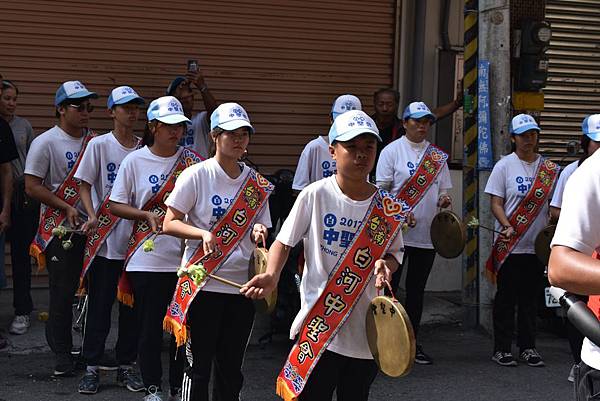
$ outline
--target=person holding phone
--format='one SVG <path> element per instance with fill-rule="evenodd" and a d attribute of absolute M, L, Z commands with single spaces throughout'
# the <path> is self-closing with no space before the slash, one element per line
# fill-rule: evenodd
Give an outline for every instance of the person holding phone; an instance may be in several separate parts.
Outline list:
<path fill-rule="evenodd" d="M 186 76 L 179 76 L 172 80 L 167 89 L 166 95 L 175 97 L 182 103 L 184 114 L 192 122 L 186 128 L 184 135 L 181 140 L 180 145 L 191 148 L 206 159 L 210 157 L 212 141 L 209 134 L 210 130 L 210 122 L 209 118 L 212 113 L 217 107 L 217 103 L 206 83 L 202 72 L 199 65 L 198 60 L 190 59 L 187 63 L 187 71 Z M 194 88 L 200 92 L 206 110 L 193 115 L 194 101 Z"/>

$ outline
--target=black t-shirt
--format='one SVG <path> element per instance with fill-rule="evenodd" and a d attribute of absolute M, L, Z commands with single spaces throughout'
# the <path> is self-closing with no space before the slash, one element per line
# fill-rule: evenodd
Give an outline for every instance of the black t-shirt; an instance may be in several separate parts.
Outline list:
<path fill-rule="evenodd" d="M 0 164 L 3 163 L 9 162 L 18 158 L 18 154 L 13 134 L 11 129 L 8 123 L 4 119 L 0 118 Z"/>

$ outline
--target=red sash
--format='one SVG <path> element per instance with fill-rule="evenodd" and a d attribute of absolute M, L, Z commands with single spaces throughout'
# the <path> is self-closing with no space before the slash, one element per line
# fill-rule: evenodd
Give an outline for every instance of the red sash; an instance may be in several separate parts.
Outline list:
<path fill-rule="evenodd" d="M 492 251 L 486 263 L 486 267 L 485 274 L 494 282 L 497 273 L 503 263 L 523 236 L 531 226 L 533 222 L 541 211 L 551 192 L 559 172 L 559 166 L 552 161 L 542 158 L 538 166 L 534 182 L 530 189 L 509 218 L 510 225 L 515 229 L 516 233 L 508 242 L 502 241 L 499 236 L 492 246 Z"/>
<path fill-rule="evenodd" d="M 164 202 L 173 190 L 177 178 L 184 169 L 203 160 L 199 154 L 188 148 L 183 148 L 179 156 L 168 175 L 168 179 L 163 183 L 159 191 L 152 196 L 141 209 L 144 211 L 152 211 L 160 218 L 161 225 L 166 213 L 166 207 Z M 133 230 L 128 243 L 128 247 L 123 272 L 119 281 L 117 296 L 118 300 L 129 306 L 133 306 L 133 292 L 126 274 L 125 268 L 130 259 L 143 243 L 146 240 L 155 234 L 152 230 L 150 224 L 145 220 L 139 220 L 134 222 Z"/>
<path fill-rule="evenodd" d="M 96 232 L 87 238 L 84 251 L 84 258 L 82 270 L 80 277 L 80 290 L 82 290 L 85 277 L 90 265 L 100 249 L 102 245 L 106 240 L 119 221 L 121 219 L 111 213 L 109 207 L 110 190 L 106 195 L 99 207 L 96 213 L 97 215 L 98 224 Z M 141 140 L 138 140 L 135 148 L 139 149 Z"/>
<path fill-rule="evenodd" d="M 597 318 L 600 319 L 600 295 L 590 295 L 588 299 L 588 303 L 587 304 Z M 598 252 L 596 251 L 592 254 L 592 258 L 599 260 L 600 260 L 600 256 Z"/>
<path fill-rule="evenodd" d="M 227 259 L 252 227 L 259 212 L 265 204 L 270 194 L 274 188 L 272 184 L 258 173 L 251 169 L 244 182 L 224 216 L 213 225 L 210 230 L 217 238 L 217 251 L 215 255 L 203 262 L 203 266 L 209 274 L 217 271 Z M 183 345 L 188 337 L 188 329 L 186 323 L 188 309 L 195 297 L 207 281 L 205 280 L 197 287 L 191 278 L 183 276 L 179 279 L 170 305 L 165 316 L 163 324 L 165 330 L 175 335 L 178 346 Z M 194 264 L 204 256 L 203 248 L 200 244 L 186 264 L 186 268 Z"/>
<path fill-rule="evenodd" d="M 62 224 L 66 218 L 64 210 L 52 208 L 42 203 L 40 213 L 40 218 L 37 232 L 29 248 L 29 254 L 37 260 L 38 269 L 43 269 L 46 265 L 45 254 L 45 250 L 52 239 L 52 230 Z M 74 175 L 82 159 L 87 145 L 92 138 L 96 136 L 95 132 L 89 131 L 83 137 L 81 150 L 73 166 L 62 183 L 53 194 L 73 207 L 80 200 L 79 188 L 79 184 Z"/>
<path fill-rule="evenodd" d="M 297 342 L 292 349 L 282 370 L 277 379 L 277 394 L 287 401 L 297 400 L 320 357 L 350 315 L 355 305 L 372 278 L 375 261 L 383 257 L 397 234 L 405 218 L 401 205 L 387 192 L 378 190 L 351 244 L 342 254 L 331 272 L 325 288 L 317 301 L 306 317 Z"/>
<path fill-rule="evenodd" d="M 403 212 L 408 213 L 419 203 L 432 185 L 444 166 L 448 157 L 448 155 L 440 149 L 433 145 L 429 144 L 415 172 L 404 184 L 400 189 L 396 197 L 402 206 Z"/>

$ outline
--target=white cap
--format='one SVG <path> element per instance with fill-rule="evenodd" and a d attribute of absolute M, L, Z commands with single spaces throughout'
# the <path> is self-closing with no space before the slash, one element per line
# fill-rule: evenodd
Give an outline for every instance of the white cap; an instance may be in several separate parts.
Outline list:
<path fill-rule="evenodd" d="M 66 100 L 71 99 L 97 98 L 98 96 L 95 92 L 91 92 L 79 81 L 67 81 L 62 84 L 58 89 L 55 95 L 55 106 L 58 106 Z"/>
<path fill-rule="evenodd" d="M 583 134 L 587 136 L 594 141 L 600 141 L 600 114 L 595 114 L 588 116 L 583 120 L 582 125 L 582 130 Z"/>
<path fill-rule="evenodd" d="M 353 95 L 349 94 L 345 94 L 337 97 L 332 106 L 331 115 L 334 120 L 340 115 L 348 111 L 355 110 L 362 110 L 362 106 L 359 98 Z"/>
<path fill-rule="evenodd" d="M 210 122 L 210 126 L 211 130 L 217 127 L 221 128 L 226 131 L 233 131 L 242 127 L 249 127 L 250 133 L 254 133 L 254 129 L 251 124 L 248 115 L 242 106 L 236 103 L 224 103 L 217 107 L 211 115 Z"/>
<path fill-rule="evenodd" d="M 345 142 L 365 133 L 375 136 L 380 143 L 381 140 L 378 129 L 374 121 L 367 114 L 360 110 L 352 110 L 340 115 L 333 123 L 329 132 L 329 143 L 333 144 L 334 141 Z"/>
<path fill-rule="evenodd" d="M 535 130 L 539 132 L 541 131 L 537 123 L 533 117 L 527 114 L 519 114 L 512 119 L 510 127 L 510 133 L 514 135 L 518 135 L 522 134 L 527 131 L 531 130 Z"/>
<path fill-rule="evenodd" d="M 107 106 L 110 110 L 113 106 L 125 104 L 131 102 L 138 104 L 144 104 L 145 102 L 143 98 L 138 95 L 136 91 L 132 88 L 128 86 L 119 86 L 121 87 L 114 88 L 108 98 L 107 102 Z"/>
<path fill-rule="evenodd" d="M 147 113 L 148 121 L 158 120 L 166 124 L 176 124 L 184 122 L 191 123 L 191 121 L 184 115 L 182 106 L 178 99 L 172 96 L 163 96 L 151 102 L 148 108 Z"/>

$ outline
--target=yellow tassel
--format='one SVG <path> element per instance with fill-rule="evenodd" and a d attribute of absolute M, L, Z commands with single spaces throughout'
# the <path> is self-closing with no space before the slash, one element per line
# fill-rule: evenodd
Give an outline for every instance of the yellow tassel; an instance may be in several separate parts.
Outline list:
<path fill-rule="evenodd" d="M 134 303 L 134 298 L 133 294 L 127 293 L 124 292 L 118 289 L 117 293 L 117 297 L 118 301 L 130 307 L 133 307 Z"/>
<path fill-rule="evenodd" d="M 498 274 L 487 269 L 484 269 L 483 272 L 484 277 L 486 277 L 492 284 L 496 284 L 497 275 Z"/>
<path fill-rule="evenodd" d="M 286 401 L 295 401 L 298 399 L 297 398 L 294 393 L 290 390 L 286 383 L 282 378 L 278 377 L 277 379 L 276 392 L 278 396 L 282 398 Z"/>
<path fill-rule="evenodd" d="M 180 325 L 177 321 L 165 315 L 163 322 L 163 330 L 174 335 L 176 340 L 177 347 L 184 345 L 188 337 L 187 327 Z"/>
<path fill-rule="evenodd" d="M 40 249 L 37 245 L 32 244 L 29 248 L 29 252 L 30 256 L 36 259 L 38 267 L 38 273 L 42 271 L 46 268 L 46 262 L 45 255 L 44 251 Z"/>

